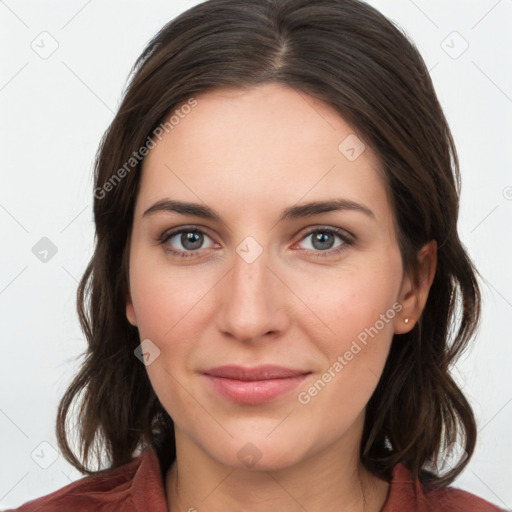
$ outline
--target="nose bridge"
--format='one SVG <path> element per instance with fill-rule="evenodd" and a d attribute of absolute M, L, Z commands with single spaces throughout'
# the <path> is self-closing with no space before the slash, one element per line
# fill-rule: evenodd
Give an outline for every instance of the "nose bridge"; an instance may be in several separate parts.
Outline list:
<path fill-rule="evenodd" d="M 236 247 L 236 255 L 234 255 L 233 267 L 231 275 L 231 284 L 232 290 L 239 300 L 244 298 L 244 296 L 252 301 L 255 298 L 260 297 L 264 289 L 264 284 L 268 279 L 267 273 L 268 253 L 253 237 L 249 237 Z"/>
<path fill-rule="evenodd" d="M 269 269 L 269 251 L 253 237 L 246 237 L 236 248 L 236 253 L 233 258 L 233 266 L 226 279 L 222 291 L 222 312 L 220 316 L 220 326 L 221 330 L 232 335 L 237 338 L 246 340 L 258 338 L 269 332 L 277 331 L 283 328 L 283 308 L 281 302 L 283 298 L 283 294 L 279 292 L 275 277 Z"/>
<path fill-rule="evenodd" d="M 265 309 L 268 304 L 270 299 L 267 295 L 269 290 L 269 270 L 267 269 L 268 259 L 268 252 L 253 240 L 243 241 L 237 248 L 230 279 L 230 288 L 229 293 L 233 302 L 232 306 L 238 307 L 239 313 L 243 316 L 253 315 L 258 314 L 258 310 Z"/>

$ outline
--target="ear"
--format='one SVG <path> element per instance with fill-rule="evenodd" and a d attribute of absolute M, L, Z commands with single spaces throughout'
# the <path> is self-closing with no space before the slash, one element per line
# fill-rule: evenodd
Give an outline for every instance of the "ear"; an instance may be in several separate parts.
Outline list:
<path fill-rule="evenodd" d="M 126 316 L 131 325 L 136 326 L 137 326 L 137 322 L 135 313 L 130 293 L 128 293 L 128 295 L 126 305 Z"/>
<path fill-rule="evenodd" d="M 403 306 L 395 325 L 395 334 L 402 334 L 410 331 L 414 326 L 416 321 L 420 317 L 426 303 L 431 285 L 434 278 L 437 265 L 437 244 L 435 240 L 432 240 L 422 247 L 417 256 L 419 265 L 418 282 L 416 286 L 412 276 L 405 276 L 402 283 L 399 298 L 399 303 Z M 407 324 L 404 319 L 408 319 Z"/>

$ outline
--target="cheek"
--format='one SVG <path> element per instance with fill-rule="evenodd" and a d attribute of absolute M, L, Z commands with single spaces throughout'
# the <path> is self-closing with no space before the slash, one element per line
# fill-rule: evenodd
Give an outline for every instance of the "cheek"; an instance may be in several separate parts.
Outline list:
<path fill-rule="evenodd" d="M 315 279 L 315 289 L 320 291 L 313 294 L 304 287 L 298 292 L 307 299 L 307 303 L 324 325 L 323 333 L 327 328 L 330 333 L 329 339 L 347 340 L 356 337 L 359 333 L 372 326 L 379 320 L 380 316 L 390 310 L 387 315 L 393 317 L 397 314 L 392 307 L 398 298 L 401 276 L 401 267 L 394 257 L 387 260 L 364 262 L 355 266 L 343 268 L 336 275 L 326 274 Z M 388 327 L 393 322 L 385 322 Z"/>
<path fill-rule="evenodd" d="M 209 321 L 208 311 L 209 295 L 217 280 L 206 272 L 197 271 L 192 278 L 190 272 L 173 271 L 171 265 L 153 260 L 149 265 L 150 257 L 142 252 L 140 254 L 132 253 L 130 272 L 131 294 L 141 341 L 148 338 L 159 349 L 159 356 L 146 368 L 153 387 L 161 401 L 174 411 L 177 401 L 181 400 L 187 402 L 188 396 L 179 383 L 185 381 L 188 373 L 193 371 L 193 358 L 196 342 L 208 327 Z"/>
<path fill-rule="evenodd" d="M 205 272 L 203 279 L 199 274 L 191 278 L 190 273 L 174 272 L 171 265 L 161 262 L 143 263 L 149 262 L 150 258 L 139 257 L 136 253 L 132 258 L 130 270 L 130 278 L 132 299 L 141 338 L 154 339 L 164 343 L 178 330 L 190 325 L 190 318 L 196 319 L 201 310 L 202 300 L 214 284 Z"/>
<path fill-rule="evenodd" d="M 200 416 L 197 406 L 190 393 L 190 385 L 187 381 L 187 375 L 191 369 L 194 341 L 205 327 L 205 296 L 212 285 L 208 281 L 197 277 L 191 280 L 190 275 L 180 275 L 168 266 L 164 268 L 157 263 L 144 265 L 139 263 L 148 259 L 134 255 L 130 269 L 130 276 L 132 299 L 141 341 L 148 338 L 159 349 L 159 355 L 146 368 L 151 384 L 160 401 L 178 424 L 185 418 Z"/>
<path fill-rule="evenodd" d="M 390 251 L 388 257 L 381 255 L 383 259 L 374 259 L 357 266 L 343 268 L 335 277 L 329 275 L 317 280 L 315 286 L 320 292 L 313 294 L 309 292 L 307 304 L 316 315 L 306 315 L 302 321 L 302 329 L 308 332 L 310 338 L 325 356 L 323 370 L 337 376 L 330 380 L 338 382 L 332 388 L 344 387 L 343 392 L 337 396 L 344 401 L 345 392 L 360 394 L 360 398 L 367 400 L 379 378 L 387 358 L 394 332 L 394 322 L 401 308 L 397 300 L 401 277 L 401 265 L 399 256 Z M 304 295 L 307 290 L 303 288 L 300 292 Z M 339 363 L 333 368 L 335 362 Z"/>

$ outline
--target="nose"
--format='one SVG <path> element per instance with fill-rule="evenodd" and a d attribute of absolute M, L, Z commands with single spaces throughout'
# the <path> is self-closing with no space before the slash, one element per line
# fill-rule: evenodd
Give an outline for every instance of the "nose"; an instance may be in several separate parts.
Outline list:
<path fill-rule="evenodd" d="M 220 297 L 219 302 L 220 306 L 217 316 L 217 326 L 222 333 L 245 343 L 261 341 L 265 337 L 276 338 L 285 331 L 288 325 L 287 306 L 287 288 L 269 265 L 267 252 L 265 250 L 253 261 L 243 257 L 243 253 L 235 253 L 234 262 L 231 270 L 223 280 L 223 284 L 219 291 Z"/>

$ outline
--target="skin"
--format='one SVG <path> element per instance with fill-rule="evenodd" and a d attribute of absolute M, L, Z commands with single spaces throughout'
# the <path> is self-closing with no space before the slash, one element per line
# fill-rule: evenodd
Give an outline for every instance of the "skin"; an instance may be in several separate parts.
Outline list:
<path fill-rule="evenodd" d="M 144 160 L 141 185 L 136 204 L 130 246 L 130 293 L 126 307 L 127 319 L 139 329 L 141 340 L 150 339 L 161 353 L 146 369 L 155 392 L 176 425 L 177 461 L 168 470 L 165 482 L 169 510 L 250 511 L 380 511 L 387 498 L 389 483 L 367 473 L 360 462 L 359 451 L 366 405 L 383 370 L 393 336 L 410 330 L 424 307 L 436 266 L 436 246 L 433 240 L 419 252 L 421 283 L 415 288 L 409 276 L 404 275 L 395 231 L 393 214 L 376 157 L 369 146 L 352 162 L 337 147 L 353 130 L 330 105 L 280 84 L 263 84 L 245 91 L 219 89 L 196 96 L 198 104 L 168 132 Z M 214 393 L 206 384 L 200 370 L 226 364 L 246 365 L 273 364 L 312 371 L 301 386 L 269 403 L 258 405 L 236 404 Z M 308 390 L 366 328 L 371 326 L 396 303 L 402 307 L 307 405 L 299 402 L 297 393 Z M 278 221 L 282 210 L 293 205 L 344 197 L 370 208 L 374 217 L 355 210 L 334 211 L 299 219 Z M 153 203 L 166 198 L 199 203 L 214 209 L 222 217 L 222 222 L 171 212 L 142 215 Z M 179 235 L 159 245 L 161 235 L 183 226 L 199 228 L 206 234 L 193 257 L 179 257 L 165 252 L 164 246 L 194 253 Z M 312 229 L 343 228 L 357 239 L 337 254 L 333 252 L 344 243 L 336 234 L 323 245 L 313 245 Z M 264 251 L 250 264 L 235 249 L 250 235 Z M 250 468 L 239 457 L 251 442 L 261 458 Z"/>

